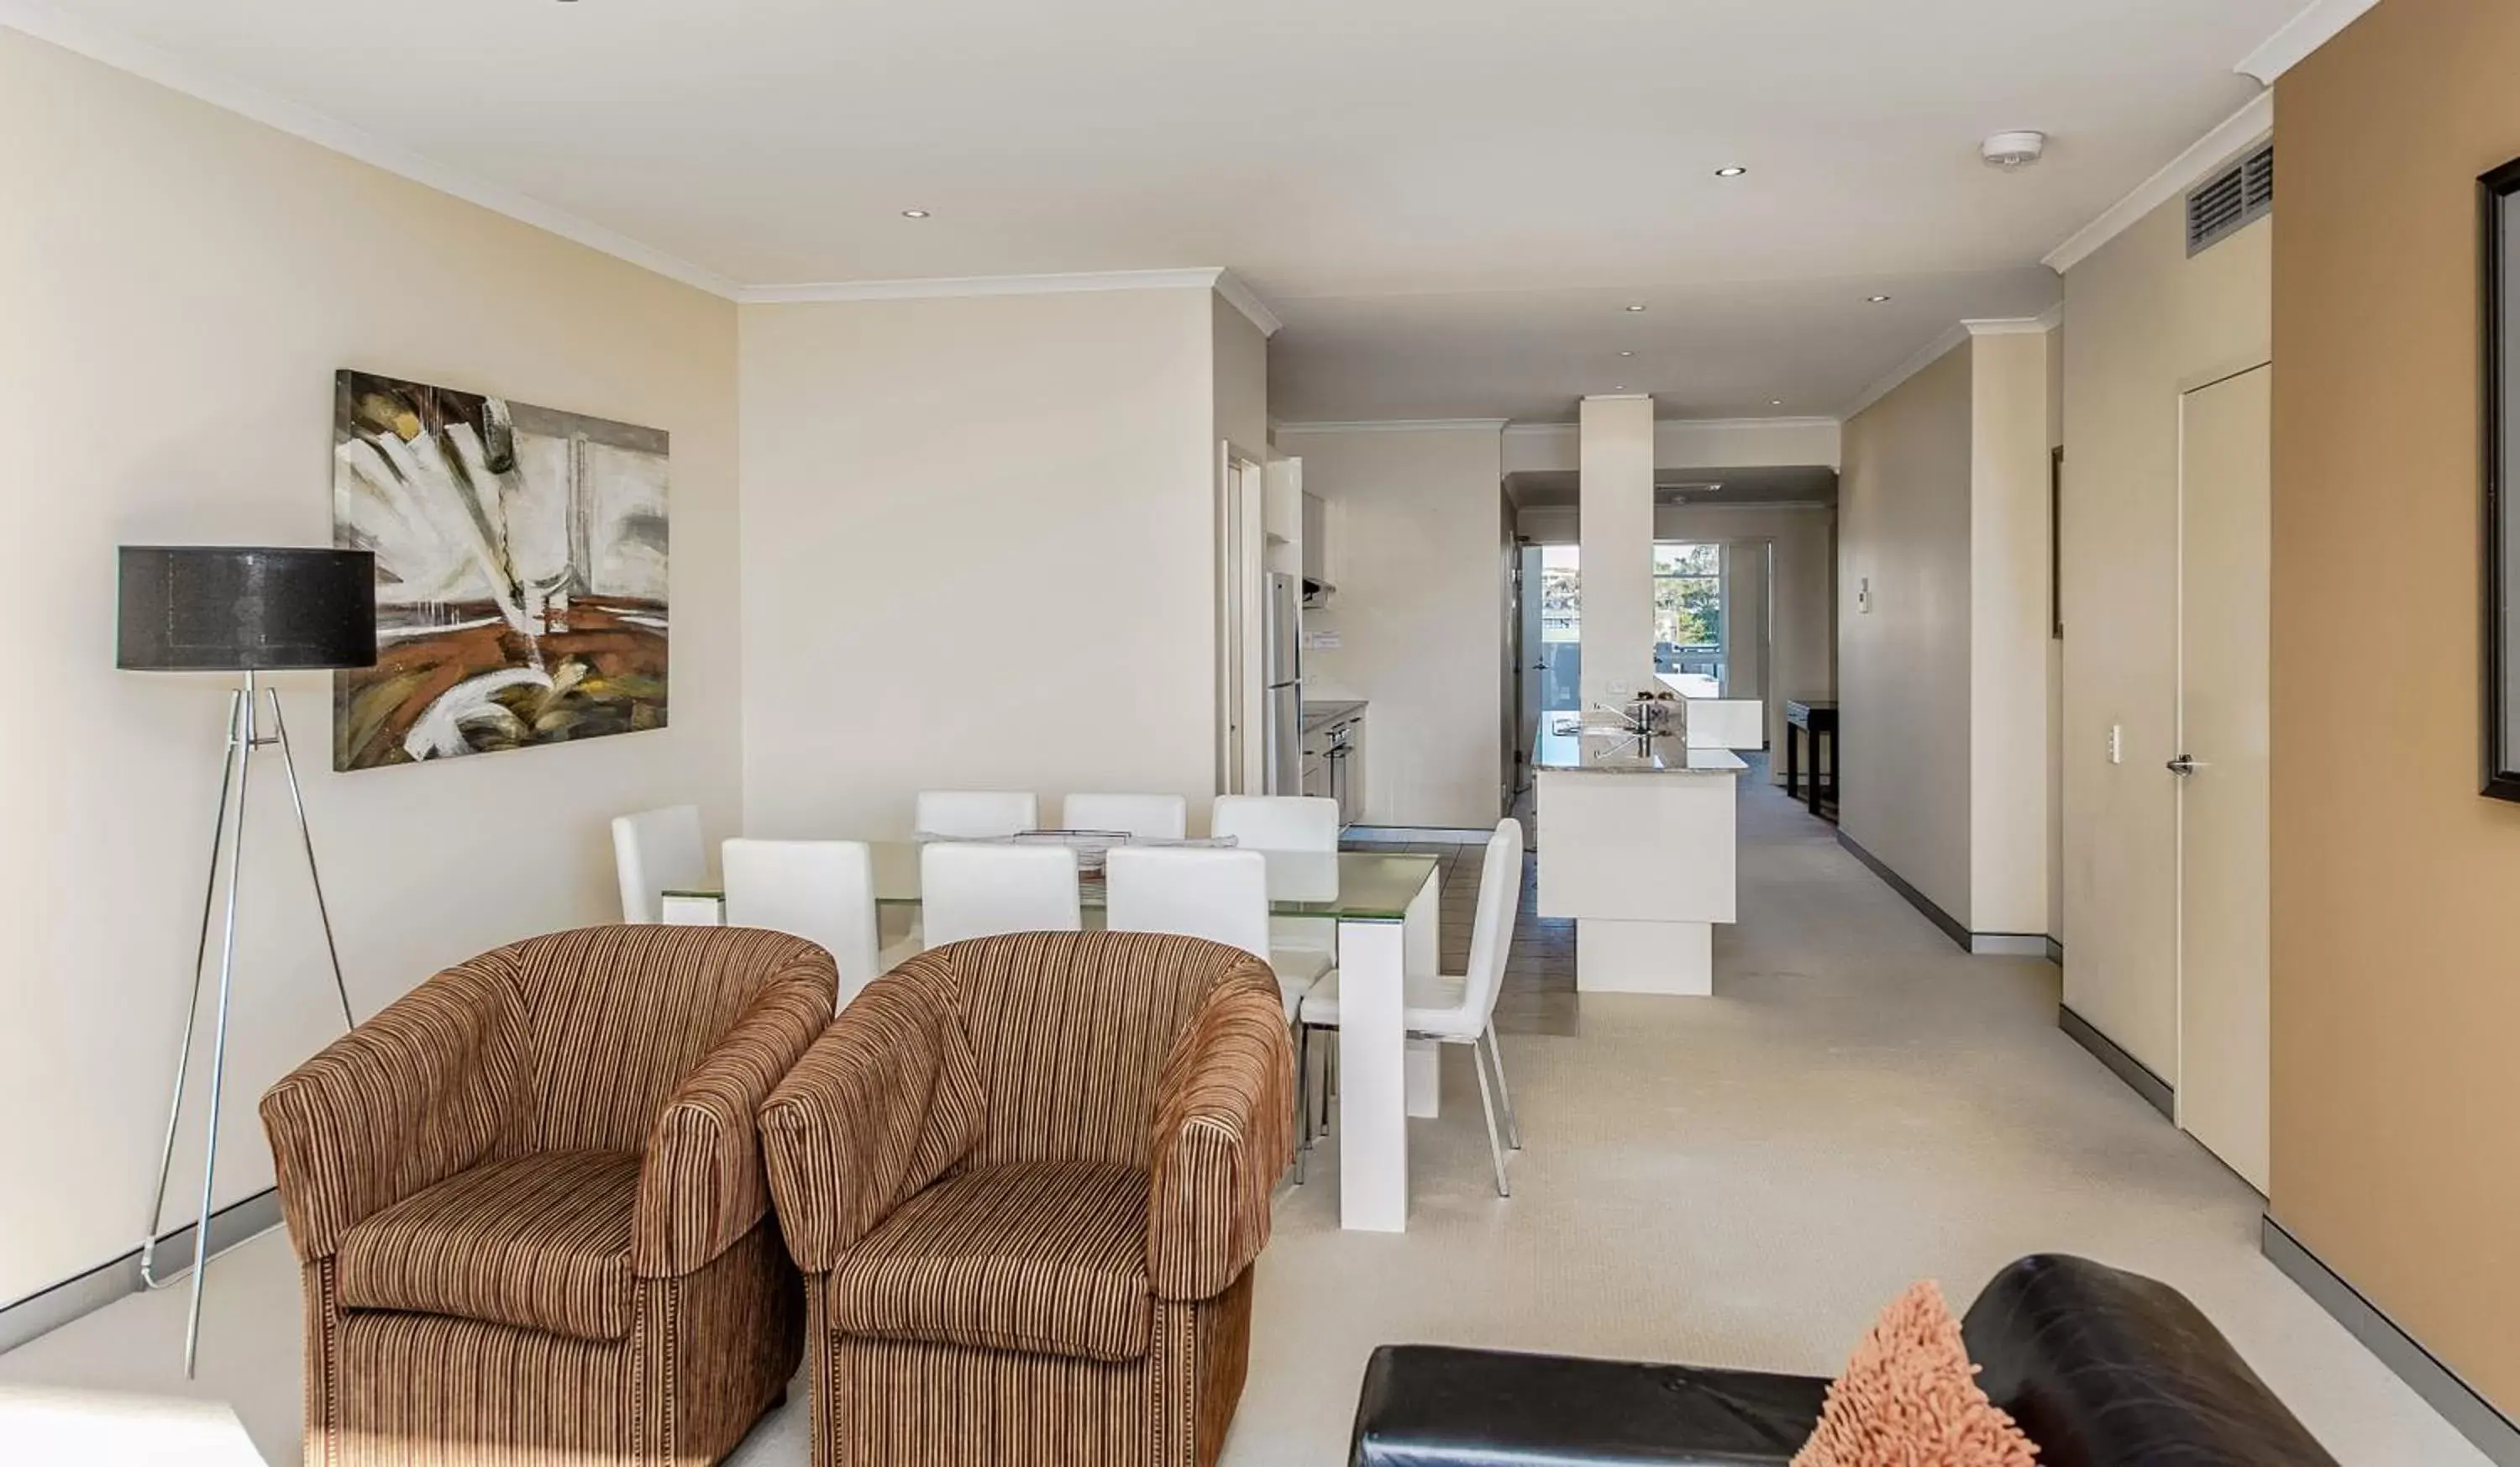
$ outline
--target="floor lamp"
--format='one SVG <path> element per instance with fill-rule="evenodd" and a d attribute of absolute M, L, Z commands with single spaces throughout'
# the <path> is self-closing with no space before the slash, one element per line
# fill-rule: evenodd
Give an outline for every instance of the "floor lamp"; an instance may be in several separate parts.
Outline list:
<path fill-rule="evenodd" d="M 145 671 L 217 671 L 243 674 L 230 696 L 222 777 L 188 1011 L 141 1263 L 143 1284 L 156 1290 L 191 1274 L 184 1368 L 189 1379 L 195 1372 L 205 1268 L 236 949 L 240 876 L 245 850 L 247 797 L 255 753 L 277 748 L 294 809 L 345 1025 L 353 1022 L 278 693 L 257 683 L 259 672 L 371 666 L 377 659 L 374 555 L 366 552 L 288 547 L 127 546 L 120 548 L 117 667 Z M 222 926 L 208 1080 L 208 1112 L 191 1265 L 161 1279 L 155 1261 L 198 1022 L 214 914 Z"/>

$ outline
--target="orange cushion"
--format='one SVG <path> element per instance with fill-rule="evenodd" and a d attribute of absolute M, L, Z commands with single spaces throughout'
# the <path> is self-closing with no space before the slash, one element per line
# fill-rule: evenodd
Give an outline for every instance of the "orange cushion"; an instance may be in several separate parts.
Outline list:
<path fill-rule="evenodd" d="M 1920 1280 L 1888 1307 L 1856 1351 L 1845 1372 L 1830 1385 L 1817 1431 L 1792 1460 L 1791 1467 L 2033 1467 L 2036 1448 L 2005 1412 L 1994 1405 L 1974 1380 L 1978 1368 L 1968 1361 L 1959 1329 L 1935 1283 Z"/>
<path fill-rule="evenodd" d="M 1118 1361 L 1141 1358 L 1148 1349 L 1152 1306 L 1146 1255 L 1149 1179 L 1145 1170 L 1105 1163 L 1021 1163 L 969 1170 L 937 1182 L 897 1209 L 840 1260 L 826 1283 L 830 1327 L 838 1333 L 929 1341 Z"/>
<path fill-rule="evenodd" d="M 345 1307 L 439 1314 L 512 1325 L 594 1341 L 625 1339 L 631 1330 L 636 1297 L 629 1253 L 641 1156 L 634 1151 L 542 1152 L 485 1164 L 458 1173 L 360 1222 L 345 1235 L 338 1256 L 338 1293 Z"/>

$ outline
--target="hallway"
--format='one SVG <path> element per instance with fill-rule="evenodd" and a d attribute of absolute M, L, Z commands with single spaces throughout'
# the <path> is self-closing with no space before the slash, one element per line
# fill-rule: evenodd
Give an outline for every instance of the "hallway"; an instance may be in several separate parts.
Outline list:
<path fill-rule="evenodd" d="M 1412 1230 L 1398 1237 L 1339 1232 L 1335 1225 L 1334 1154 L 1317 1153 L 1310 1185 L 1285 1195 L 1259 1278 L 1250 1388 L 1225 1456 L 1228 1467 L 1313 1467 L 1340 1461 L 1366 1354 L 1381 1342 L 1441 1342 L 1833 1374 L 1878 1307 L 1918 1275 L 1939 1278 L 1958 1310 L 2002 1263 L 2030 1251 L 2077 1252 L 2164 1279 L 2190 1295 L 2347 1467 L 2459 1467 L 2485 1459 L 2257 1253 L 2259 1198 L 2056 1030 L 2057 969 L 2041 959 L 1969 958 L 1837 845 L 1833 831 L 1763 780 L 1742 783 L 1739 925 L 1717 929 L 1718 996 L 1708 1000 L 1578 996 L 1552 927 L 1524 916 L 1498 1016 L 1528 1148 L 1512 1159 L 1513 1198 L 1493 1194 L 1474 1080 L 1462 1055 L 1447 1055 L 1444 1118 L 1412 1126 Z M 1448 927 L 1465 919 L 1477 870 L 1472 850 L 1446 891 Z"/>

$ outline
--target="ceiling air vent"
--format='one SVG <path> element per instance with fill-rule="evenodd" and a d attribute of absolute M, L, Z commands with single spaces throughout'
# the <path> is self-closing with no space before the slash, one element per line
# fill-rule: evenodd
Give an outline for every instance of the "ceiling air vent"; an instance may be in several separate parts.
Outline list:
<path fill-rule="evenodd" d="M 2185 199 L 2187 253 L 2191 256 L 2216 244 L 2271 211 L 2273 198 L 2274 166 L 2273 146 L 2271 142 L 2231 163 L 2190 190 Z"/>

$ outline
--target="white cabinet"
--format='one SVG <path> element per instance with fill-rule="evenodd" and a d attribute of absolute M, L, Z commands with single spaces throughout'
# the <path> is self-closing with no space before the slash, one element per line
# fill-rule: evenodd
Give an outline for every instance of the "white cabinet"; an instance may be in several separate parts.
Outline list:
<path fill-rule="evenodd" d="M 1361 823 L 1365 817 L 1365 722 L 1362 714 L 1352 716 L 1338 727 L 1327 756 L 1330 766 L 1328 793 L 1339 802 L 1341 827 Z"/>
<path fill-rule="evenodd" d="M 1328 506 L 1320 496 L 1305 492 L 1302 496 L 1301 530 L 1302 573 L 1304 580 L 1330 584 L 1328 545 Z"/>
<path fill-rule="evenodd" d="M 1338 716 L 1307 734 L 1301 744 L 1302 778 L 1301 793 L 1309 797 L 1330 798 L 1339 801 L 1341 826 L 1358 823 L 1364 819 L 1364 716 L 1361 711 Z"/>

